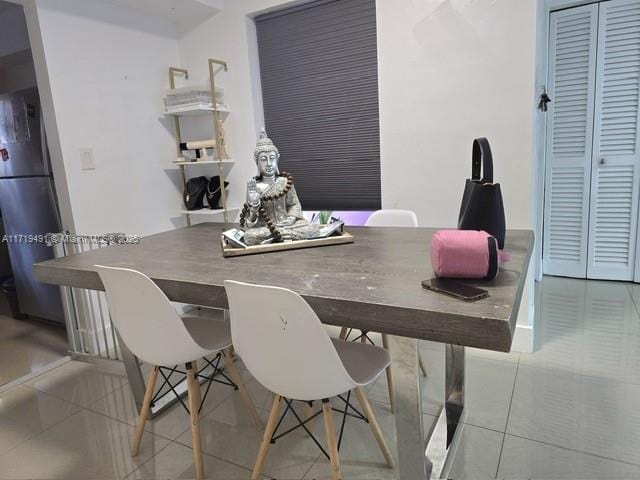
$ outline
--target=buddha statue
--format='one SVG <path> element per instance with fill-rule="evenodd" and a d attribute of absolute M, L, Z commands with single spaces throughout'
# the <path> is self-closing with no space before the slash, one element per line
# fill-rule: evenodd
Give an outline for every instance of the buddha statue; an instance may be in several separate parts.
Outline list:
<path fill-rule="evenodd" d="M 302 207 L 295 190 L 292 176 L 284 172 L 279 172 L 278 165 L 280 154 L 272 140 L 268 138 L 264 129 L 262 129 L 254 153 L 258 174 L 247 183 L 246 201 L 240 215 L 240 225 L 244 232 L 244 242 L 248 245 L 257 245 L 263 243 L 308 239 L 316 237 L 319 233 L 321 227 L 310 223 L 304 219 Z"/>

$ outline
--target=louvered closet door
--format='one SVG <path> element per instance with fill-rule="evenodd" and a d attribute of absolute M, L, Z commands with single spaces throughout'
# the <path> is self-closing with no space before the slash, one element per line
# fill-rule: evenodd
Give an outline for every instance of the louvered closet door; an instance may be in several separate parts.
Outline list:
<path fill-rule="evenodd" d="M 594 140 L 593 145 L 588 266 L 587 277 L 617 280 L 632 280 L 634 276 L 636 248 L 640 173 L 639 139 L 638 130 L 640 71 L 640 0 L 611 0 L 600 4 L 598 39 L 598 55 L 596 77 L 596 94 Z"/>
<path fill-rule="evenodd" d="M 547 274 L 585 278 L 587 269 L 587 252 L 593 128 L 593 113 L 595 86 L 598 4 L 594 4 L 551 13 L 550 20 L 548 91 L 553 101 L 549 105 L 547 120 L 545 199 L 543 247 L 543 271 Z"/>

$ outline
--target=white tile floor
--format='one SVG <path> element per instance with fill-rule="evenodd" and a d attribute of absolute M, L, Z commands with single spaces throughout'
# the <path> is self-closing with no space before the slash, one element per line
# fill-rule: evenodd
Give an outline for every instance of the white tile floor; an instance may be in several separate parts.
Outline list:
<path fill-rule="evenodd" d="M 64 328 L 32 320 L 16 320 L 9 315 L 9 308 L 2 293 L 0 291 L 0 386 L 20 378 L 28 374 L 43 370 L 49 364 L 61 359 L 67 355 L 67 336 Z"/>
<path fill-rule="evenodd" d="M 469 349 L 467 359 L 467 421 L 451 474 L 452 478 L 621 479 L 640 478 L 640 285 L 548 278 L 542 283 L 539 325 L 540 348 L 535 354 L 499 354 Z M 188 418 L 178 405 L 149 424 L 138 458 L 131 459 L 129 449 L 136 415 L 126 380 L 120 370 L 112 371 L 74 361 L 13 390 L 0 394 L 0 479 L 53 478 L 108 479 L 192 478 L 194 474 Z M 216 385 L 203 410 L 202 432 L 206 475 L 218 479 L 247 479 L 262 435 L 248 422 L 242 402 L 230 389 Z M 264 473 L 279 478 L 329 478 L 328 463 L 309 439 L 302 433 L 294 433 L 272 445 Z M 341 452 L 345 479 L 397 478 L 397 471 L 384 468 L 382 458 L 366 424 L 349 419 Z M 424 384 L 425 423 L 430 423 L 438 410 L 443 388 L 443 347 L 426 341 L 420 346 L 431 374 Z M 396 456 L 394 418 L 389 412 L 385 377 L 370 388 L 369 395 L 392 450 Z M 266 419 L 270 394 L 245 372 L 250 392 L 262 416 Z M 322 439 L 322 421 L 316 421 L 315 430 Z"/>

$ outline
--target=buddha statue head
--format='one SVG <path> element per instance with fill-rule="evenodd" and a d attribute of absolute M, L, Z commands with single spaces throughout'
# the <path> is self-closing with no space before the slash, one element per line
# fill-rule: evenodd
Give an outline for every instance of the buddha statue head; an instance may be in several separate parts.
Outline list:
<path fill-rule="evenodd" d="M 268 138 L 265 129 L 262 128 L 254 152 L 254 158 L 258 171 L 259 177 L 274 178 L 279 172 L 278 167 L 278 163 L 280 155 L 278 150 L 272 140 Z"/>

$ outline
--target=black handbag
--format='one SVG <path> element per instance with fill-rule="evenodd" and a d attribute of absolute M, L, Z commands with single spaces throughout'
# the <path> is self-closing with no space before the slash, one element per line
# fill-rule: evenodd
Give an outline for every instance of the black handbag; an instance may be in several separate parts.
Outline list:
<path fill-rule="evenodd" d="M 203 208 L 203 199 L 207 189 L 208 181 L 205 176 L 200 176 L 189 179 L 186 184 L 183 193 L 183 198 L 185 206 L 187 210 L 198 210 Z"/>
<path fill-rule="evenodd" d="M 486 138 L 478 138 L 473 141 L 472 158 L 472 177 L 466 180 L 458 221 L 458 228 L 464 230 L 483 230 L 496 238 L 500 249 L 504 248 L 505 234 L 506 229 L 504 207 L 500 184 L 493 182 L 493 160 L 490 145 Z"/>
<path fill-rule="evenodd" d="M 211 209 L 221 209 L 220 203 L 221 195 L 220 180 L 220 176 L 213 176 L 208 182 L 206 188 L 206 196 L 207 202 Z M 229 183 L 224 181 L 225 190 L 229 184 Z"/>

